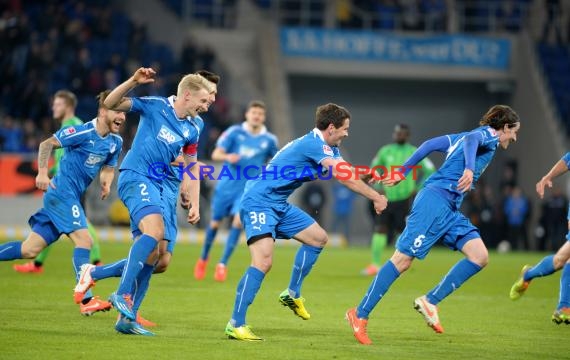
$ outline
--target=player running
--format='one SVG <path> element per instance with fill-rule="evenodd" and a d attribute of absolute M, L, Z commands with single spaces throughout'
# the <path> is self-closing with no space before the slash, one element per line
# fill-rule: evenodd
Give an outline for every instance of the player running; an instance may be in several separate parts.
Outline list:
<path fill-rule="evenodd" d="M 89 263 L 89 256 L 92 240 L 87 229 L 87 222 L 81 202 L 81 197 L 96 175 L 100 173 L 101 196 L 104 200 L 109 194 L 122 145 L 122 140 L 118 133 L 125 120 L 125 113 L 106 109 L 102 104 L 109 91 L 99 94 L 99 109 L 97 118 L 88 123 L 61 129 L 51 137 L 40 144 L 38 158 L 38 174 L 36 178 L 36 186 L 41 190 L 46 191 L 43 198 L 43 208 L 30 217 L 29 221 L 32 231 L 24 242 L 10 242 L 0 246 L 0 261 L 24 258 L 34 258 L 39 252 L 53 243 L 63 234 L 68 235 L 74 243 L 73 264 L 77 275 L 81 266 Z M 93 296 L 88 292 L 80 300 L 80 312 L 84 315 L 91 315 L 96 312 L 110 310 L 111 304 Z M 47 165 L 53 148 L 63 148 L 67 150 L 61 160 L 61 168 L 50 182 Z"/>
<path fill-rule="evenodd" d="M 203 122 L 197 113 L 207 110 L 215 86 L 205 78 L 197 74 L 190 74 L 183 77 L 178 85 L 177 95 L 168 98 L 155 96 L 136 98 L 123 98 L 127 93 L 138 85 L 154 82 L 155 71 L 150 68 L 138 68 L 131 77 L 112 91 L 105 101 L 105 105 L 116 110 L 138 112 L 141 116 L 138 128 L 132 146 L 121 165 L 118 184 L 119 196 L 128 209 L 132 221 L 143 234 L 133 243 L 123 270 L 118 290 L 109 299 L 121 315 L 115 326 L 116 331 L 127 334 L 154 335 L 135 322 L 136 315 L 132 307 L 133 290 L 137 281 L 149 281 L 159 254 L 157 245 L 159 241 L 165 238 L 165 225 L 162 207 L 162 181 L 151 174 L 157 164 L 162 166 L 175 160 L 181 150 L 184 154 L 184 165 L 192 175 L 192 180 L 186 175 L 182 183 L 181 194 L 189 203 L 188 222 L 195 225 L 199 220 L 199 170 L 197 166 L 190 167 L 190 163 L 197 161 L 197 147 L 199 135 L 203 128 Z"/>
<path fill-rule="evenodd" d="M 194 268 L 194 277 L 198 280 L 202 280 L 205 276 L 210 250 L 214 241 L 221 221 L 228 216 L 232 216 L 232 224 L 227 239 L 223 255 L 220 261 L 215 267 L 214 279 L 221 282 L 225 281 L 227 276 L 227 264 L 238 242 L 242 227 L 239 215 L 239 207 L 243 190 L 248 179 L 259 175 L 253 169 L 261 169 L 268 159 L 272 158 L 278 150 L 278 141 L 274 134 L 268 132 L 264 125 L 266 117 L 266 105 L 260 101 L 251 101 L 248 106 L 245 116 L 246 121 L 241 124 L 232 126 L 222 133 L 217 142 L 216 147 L 212 155 L 212 160 L 224 162 L 223 167 L 230 173 L 218 180 L 211 204 L 211 221 L 206 233 L 201 255 Z M 246 175 L 243 170 L 248 167 L 253 168 Z"/>
<path fill-rule="evenodd" d="M 61 128 L 80 125 L 84 123 L 75 114 L 75 109 L 77 105 L 77 98 L 72 92 L 65 90 L 59 90 L 54 95 L 52 106 L 53 118 L 57 121 L 61 123 Z M 23 264 L 14 264 L 13 269 L 18 272 L 23 273 L 43 273 L 43 265 L 49 253 L 51 247 L 46 247 L 34 260 Z M 101 256 L 99 240 L 95 229 L 89 221 L 87 223 L 88 230 L 93 242 L 90 255 L 91 262 L 94 264 L 100 263 Z M 49 172 L 49 176 L 55 176 L 59 168 L 60 161 L 64 154 L 64 148 L 57 148 L 54 152 L 54 162 Z"/>
<path fill-rule="evenodd" d="M 382 254 L 389 240 L 398 236 L 405 227 L 405 218 L 409 211 L 413 197 L 417 191 L 421 182 L 425 181 L 435 170 L 433 163 L 427 157 L 420 162 L 421 179 L 409 176 L 395 187 L 383 187 L 378 184 L 374 187 L 385 194 L 390 204 L 380 217 L 371 206 L 371 213 L 374 222 L 371 243 L 372 263 L 360 272 L 364 275 L 375 276 L 380 267 Z M 391 166 L 401 166 L 414 152 L 417 148 L 409 143 L 410 129 L 407 124 L 397 124 L 394 129 L 393 135 L 394 143 L 382 146 L 378 151 L 371 164 L 371 168 L 382 166 L 390 172 Z"/>
<path fill-rule="evenodd" d="M 533 266 L 527 264 L 523 267 L 519 278 L 512 287 L 510 291 L 510 298 L 515 301 L 522 296 L 528 288 L 532 279 L 550 275 L 559 270 L 563 269 L 560 281 L 559 300 L 557 307 L 552 316 L 552 321 L 557 324 L 565 323 L 570 325 L 570 211 L 569 209 L 568 220 L 569 231 L 566 236 L 567 242 L 560 247 L 556 254 L 546 256 L 537 264 Z M 570 152 L 564 155 L 536 185 L 536 191 L 542 200 L 544 196 L 545 187 L 552 188 L 552 180 L 565 173 L 570 169 Z"/>
<path fill-rule="evenodd" d="M 301 296 L 301 287 L 304 280 L 311 270 L 328 239 L 327 232 L 307 214 L 297 207 L 287 202 L 288 197 L 305 182 L 311 181 L 323 176 L 334 176 L 340 179 L 338 165 L 343 163 L 338 147 L 343 139 L 347 137 L 350 121 L 350 114 L 344 107 L 329 103 L 318 107 L 316 113 L 315 128 L 304 136 L 290 142 L 278 152 L 269 163 L 266 171 L 258 179 L 248 181 L 241 202 L 240 217 L 244 227 L 252 259 L 251 263 L 238 285 L 234 308 L 231 318 L 226 327 L 225 334 L 232 339 L 251 341 L 261 340 L 246 323 L 246 312 L 256 295 L 266 274 L 272 266 L 272 257 L 275 239 L 287 239 L 292 238 L 302 243 L 296 255 L 289 287 L 280 294 L 278 299 L 281 304 L 288 307 L 298 316 L 306 321 L 311 317 L 304 306 L 304 300 Z M 358 179 L 353 169 L 346 166 L 343 172 L 350 170 L 350 179 L 346 175 L 340 182 L 352 190 L 363 195 L 374 202 L 377 213 L 383 211 L 387 204 L 386 198 Z"/>
<path fill-rule="evenodd" d="M 439 321 L 437 305 L 466 281 L 481 270 L 488 263 L 488 253 L 478 230 L 459 210 L 465 192 L 470 190 L 492 159 L 498 146 L 507 149 L 510 143 L 516 141 L 520 123 L 519 117 L 510 107 L 503 105 L 495 105 L 489 109 L 480 122 L 481 126 L 469 132 L 440 136 L 424 142 L 405 163 L 404 166 L 414 166 L 431 153 L 435 151 L 446 153 L 446 158 L 442 166 L 425 182 L 424 187 L 415 198 L 406 227 L 396 243 L 396 250 L 391 258 L 382 267 L 372 282 L 366 294 L 357 308 L 351 308 L 346 313 L 346 317 L 357 340 L 364 345 L 372 344 L 366 330 L 369 314 L 386 294 L 393 282 L 410 267 L 414 258 L 423 259 L 438 239 L 443 238 L 443 243 L 452 249 L 461 251 L 465 256 L 443 278 L 440 283 L 425 295 L 414 299 L 414 308 L 422 315 L 429 326 L 438 333 L 445 331 Z M 389 178 L 382 182 L 388 186 L 396 185 L 401 179 Z"/>

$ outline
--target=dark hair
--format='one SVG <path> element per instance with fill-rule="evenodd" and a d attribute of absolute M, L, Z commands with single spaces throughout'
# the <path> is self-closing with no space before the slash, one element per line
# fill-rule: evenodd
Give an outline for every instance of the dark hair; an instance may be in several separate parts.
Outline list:
<path fill-rule="evenodd" d="M 408 133 L 410 132 L 410 128 L 409 125 L 402 123 L 395 125 L 394 131 L 407 131 Z"/>
<path fill-rule="evenodd" d="M 78 102 L 76 97 L 75 94 L 68 90 L 59 90 L 54 94 L 54 98 L 60 97 L 61 98 L 66 102 L 68 106 L 71 106 L 74 110 L 76 107 Z"/>
<path fill-rule="evenodd" d="M 217 85 L 219 84 L 221 77 L 218 75 L 212 72 L 205 70 L 199 70 L 195 72 L 195 74 L 200 75 L 205 78 L 209 81 Z"/>
<path fill-rule="evenodd" d="M 333 103 L 329 103 L 324 105 L 317 107 L 316 112 L 316 118 L 315 122 L 316 128 L 320 130 L 324 130 L 332 123 L 336 129 L 341 127 L 344 123 L 345 119 L 352 117 L 346 108 L 340 106 Z"/>
<path fill-rule="evenodd" d="M 510 128 L 516 127 L 516 123 L 520 122 L 519 116 L 513 109 L 506 105 L 494 105 L 485 113 L 480 121 L 480 125 L 487 125 L 491 127 L 496 130 L 503 129 L 506 124 Z"/>
<path fill-rule="evenodd" d="M 254 107 L 260 108 L 266 110 L 266 105 L 263 101 L 259 100 L 254 100 L 250 102 L 249 103 L 247 107 L 248 110 Z"/>

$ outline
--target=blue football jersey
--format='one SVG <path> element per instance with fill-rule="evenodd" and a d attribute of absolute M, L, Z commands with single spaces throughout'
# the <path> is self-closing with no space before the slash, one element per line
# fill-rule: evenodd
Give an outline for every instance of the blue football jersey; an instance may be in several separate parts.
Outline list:
<path fill-rule="evenodd" d="M 321 162 L 327 158 L 336 158 L 341 159 L 341 155 L 338 147 L 331 147 L 325 142 L 321 131 L 317 129 L 314 129 L 307 134 L 292 141 L 279 150 L 269 163 L 264 173 L 257 179 L 248 181 L 244 191 L 244 196 L 251 198 L 259 198 L 260 201 L 285 202 L 290 195 L 305 182 L 314 180 L 322 176 L 323 172 L 329 170 L 321 167 Z"/>
<path fill-rule="evenodd" d="M 216 191 L 224 193 L 241 193 L 245 186 L 247 180 L 258 175 L 261 171 L 253 171 L 257 168 L 261 170 L 262 166 L 278 152 L 278 142 L 276 136 L 269 132 L 264 128 L 259 134 L 253 134 L 248 131 L 246 123 L 239 125 L 233 125 L 221 134 L 217 142 L 216 147 L 223 148 L 226 153 L 240 154 L 240 160 L 234 164 L 224 162 L 224 169 L 230 173 L 220 173 L 219 180 L 216 186 Z M 246 174 L 243 170 L 250 166 Z"/>
<path fill-rule="evenodd" d="M 456 134 L 446 135 L 449 140 L 449 145 L 446 152 L 446 159 L 441 167 L 425 181 L 424 186 L 430 185 L 448 190 L 457 194 L 461 199 L 464 194 L 457 190 L 457 185 L 458 181 L 462 176 L 465 169 L 465 157 L 463 145 L 466 136 L 475 133 L 479 136 L 478 147 L 476 153 L 475 167 L 473 170 L 473 187 L 492 159 L 499 144 L 499 138 L 497 132 L 492 128 L 488 126 L 482 126 L 469 132 L 465 132 Z"/>
<path fill-rule="evenodd" d="M 198 116 L 179 119 L 175 113 L 173 105 L 175 97 L 172 96 L 168 98 L 153 96 L 147 97 L 131 98 L 132 103 L 131 112 L 136 112 L 140 114 L 140 122 L 131 148 L 127 153 L 121 165 L 120 170 L 131 170 L 143 175 L 147 176 L 152 165 L 158 163 L 169 163 L 175 160 L 182 149 L 186 155 L 196 156 L 197 144 L 204 125 L 203 120 Z"/>
<path fill-rule="evenodd" d="M 122 138 L 118 135 L 112 133 L 102 138 L 96 131 L 96 126 L 97 118 L 90 122 L 80 125 L 63 128 L 56 132 L 54 135 L 65 151 L 60 163 L 60 169 L 52 181 L 56 189 L 48 187 L 48 191 L 55 191 L 57 195 L 62 195 L 66 197 L 71 196 L 77 198 L 81 197 L 84 192 L 103 166 L 116 167 L 122 146 Z"/>

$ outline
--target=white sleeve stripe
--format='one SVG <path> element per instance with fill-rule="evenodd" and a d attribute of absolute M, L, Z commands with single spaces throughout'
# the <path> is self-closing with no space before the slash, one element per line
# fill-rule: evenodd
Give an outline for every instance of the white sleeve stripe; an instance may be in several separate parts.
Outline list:
<path fill-rule="evenodd" d="M 91 128 L 89 129 L 74 133 L 75 134 L 67 135 L 66 134 L 65 139 L 69 139 L 78 135 L 84 134 L 85 133 L 90 132 L 95 130 L 95 128 Z"/>

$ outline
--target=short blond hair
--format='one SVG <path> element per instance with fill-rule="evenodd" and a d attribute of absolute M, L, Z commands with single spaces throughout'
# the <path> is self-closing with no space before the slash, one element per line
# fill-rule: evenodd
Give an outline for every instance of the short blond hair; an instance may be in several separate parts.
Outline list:
<path fill-rule="evenodd" d="M 181 97 L 184 91 L 187 90 L 194 91 L 198 91 L 204 88 L 208 93 L 212 93 L 215 89 L 215 85 L 204 77 L 200 75 L 196 74 L 189 74 L 184 76 L 181 80 L 178 85 L 177 92 L 177 96 Z"/>

